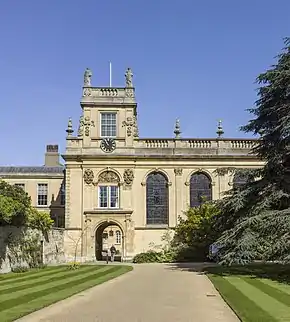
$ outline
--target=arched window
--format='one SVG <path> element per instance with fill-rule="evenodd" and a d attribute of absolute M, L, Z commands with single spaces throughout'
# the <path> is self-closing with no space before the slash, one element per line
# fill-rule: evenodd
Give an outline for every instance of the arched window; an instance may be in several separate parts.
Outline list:
<path fill-rule="evenodd" d="M 190 207 L 197 207 L 201 205 L 204 201 L 211 201 L 212 199 L 212 186 L 211 179 L 206 174 L 202 173 L 195 173 L 191 176 L 190 181 Z"/>
<path fill-rule="evenodd" d="M 111 171 L 105 171 L 100 174 L 98 178 L 98 182 L 99 208 L 118 208 L 120 207 L 119 202 L 119 186 L 120 180 L 118 176 L 115 172 Z"/>
<path fill-rule="evenodd" d="M 163 174 L 159 172 L 151 173 L 147 176 L 146 184 L 146 218 L 147 224 L 168 224 L 168 180 Z"/>
<path fill-rule="evenodd" d="M 116 238 L 116 244 L 121 244 L 121 233 L 118 229 L 115 234 Z"/>
<path fill-rule="evenodd" d="M 241 188 L 242 186 L 248 182 L 253 181 L 254 179 L 253 175 L 249 172 L 251 172 L 251 169 L 237 169 L 233 177 L 233 188 L 236 189 Z"/>

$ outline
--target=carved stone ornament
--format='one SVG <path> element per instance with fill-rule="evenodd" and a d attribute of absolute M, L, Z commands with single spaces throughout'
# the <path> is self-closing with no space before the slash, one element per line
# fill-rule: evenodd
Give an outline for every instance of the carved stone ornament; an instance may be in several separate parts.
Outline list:
<path fill-rule="evenodd" d="M 223 176 L 227 174 L 231 175 L 235 172 L 235 168 L 225 167 L 221 167 L 223 168 L 217 168 L 214 172 L 218 174 L 219 176 Z"/>
<path fill-rule="evenodd" d="M 94 179 L 94 174 L 92 170 L 90 169 L 85 169 L 84 174 L 84 180 L 87 185 L 88 183 L 88 185 L 93 183 Z"/>
<path fill-rule="evenodd" d="M 98 180 L 99 183 L 119 183 L 120 181 L 119 177 L 118 176 L 115 172 L 111 171 L 104 171 L 99 175 Z"/>
<path fill-rule="evenodd" d="M 137 117 L 135 114 L 133 117 L 133 124 L 134 122 L 133 129 L 133 136 L 135 137 L 139 137 L 139 133 L 138 126 Z"/>
<path fill-rule="evenodd" d="M 127 117 L 125 121 L 122 122 L 122 125 L 127 127 L 127 135 L 128 137 L 132 136 L 132 127 L 134 126 L 134 122 L 132 117 Z"/>
<path fill-rule="evenodd" d="M 78 135 L 80 137 L 84 136 L 83 135 L 84 120 L 84 118 L 82 115 L 79 120 Z"/>
<path fill-rule="evenodd" d="M 138 137 L 139 133 L 138 132 L 136 116 L 132 116 L 134 117 L 127 117 L 125 121 L 122 122 L 122 126 L 126 126 L 127 128 L 127 136 L 130 137 L 133 135 L 134 137 Z"/>
<path fill-rule="evenodd" d="M 84 97 L 88 97 L 92 96 L 92 92 L 91 88 L 85 88 L 83 91 L 83 95 Z"/>
<path fill-rule="evenodd" d="M 93 120 L 92 119 L 91 121 L 89 116 L 86 116 L 84 119 L 83 123 L 85 135 L 88 136 L 90 135 L 90 127 L 95 127 L 95 124 Z"/>
<path fill-rule="evenodd" d="M 134 89 L 132 88 L 126 88 L 125 91 L 125 96 L 129 98 L 134 98 L 135 94 L 134 93 Z"/>
<path fill-rule="evenodd" d="M 176 176 L 181 176 L 183 171 L 183 169 L 181 168 L 176 168 L 175 167 L 174 172 Z"/>
<path fill-rule="evenodd" d="M 134 178 L 134 173 L 132 169 L 125 169 L 124 172 L 123 177 L 125 184 L 130 185 L 132 185 Z"/>

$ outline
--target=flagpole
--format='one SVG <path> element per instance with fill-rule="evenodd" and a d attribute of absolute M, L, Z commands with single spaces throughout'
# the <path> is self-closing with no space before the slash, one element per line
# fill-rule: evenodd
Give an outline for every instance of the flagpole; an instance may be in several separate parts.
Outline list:
<path fill-rule="evenodd" d="M 109 84 L 110 82 L 110 87 L 112 87 L 112 65 L 110 61 L 109 65 L 110 73 L 110 77 Z"/>

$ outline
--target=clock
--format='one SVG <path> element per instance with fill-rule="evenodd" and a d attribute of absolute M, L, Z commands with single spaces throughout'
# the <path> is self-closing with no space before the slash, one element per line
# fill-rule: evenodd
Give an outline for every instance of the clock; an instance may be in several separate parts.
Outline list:
<path fill-rule="evenodd" d="M 102 140 L 100 144 L 100 148 L 103 149 L 101 150 L 107 153 L 112 152 L 114 151 L 116 147 L 116 143 L 114 139 L 112 138 L 106 138 L 102 139 Z"/>

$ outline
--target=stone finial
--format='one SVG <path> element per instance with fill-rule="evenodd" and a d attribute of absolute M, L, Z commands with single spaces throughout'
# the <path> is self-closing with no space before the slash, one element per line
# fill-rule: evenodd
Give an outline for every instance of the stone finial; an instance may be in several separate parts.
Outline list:
<path fill-rule="evenodd" d="M 179 139 L 180 137 L 181 132 L 180 127 L 180 123 L 179 119 L 176 119 L 175 126 L 174 135 L 175 133 L 175 139 Z"/>
<path fill-rule="evenodd" d="M 222 121 L 220 120 L 219 120 L 217 129 L 216 133 L 217 133 L 218 138 L 221 138 L 222 137 L 224 133 L 222 125 Z"/>
<path fill-rule="evenodd" d="M 126 84 L 126 88 L 132 88 L 133 86 L 133 74 L 131 68 L 128 68 L 126 71 L 125 76 Z"/>
<path fill-rule="evenodd" d="M 84 73 L 84 87 L 88 87 L 92 85 L 91 84 L 92 71 L 88 68 L 87 67 Z"/>
<path fill-rule="evenodd" d="M 73 119 L 69 118 L 68 123 L 67 130 L 66 128 L 67 136 L 71 136 L 72 135 L 74 131 L 72 125 L 72 120 Z"/>

